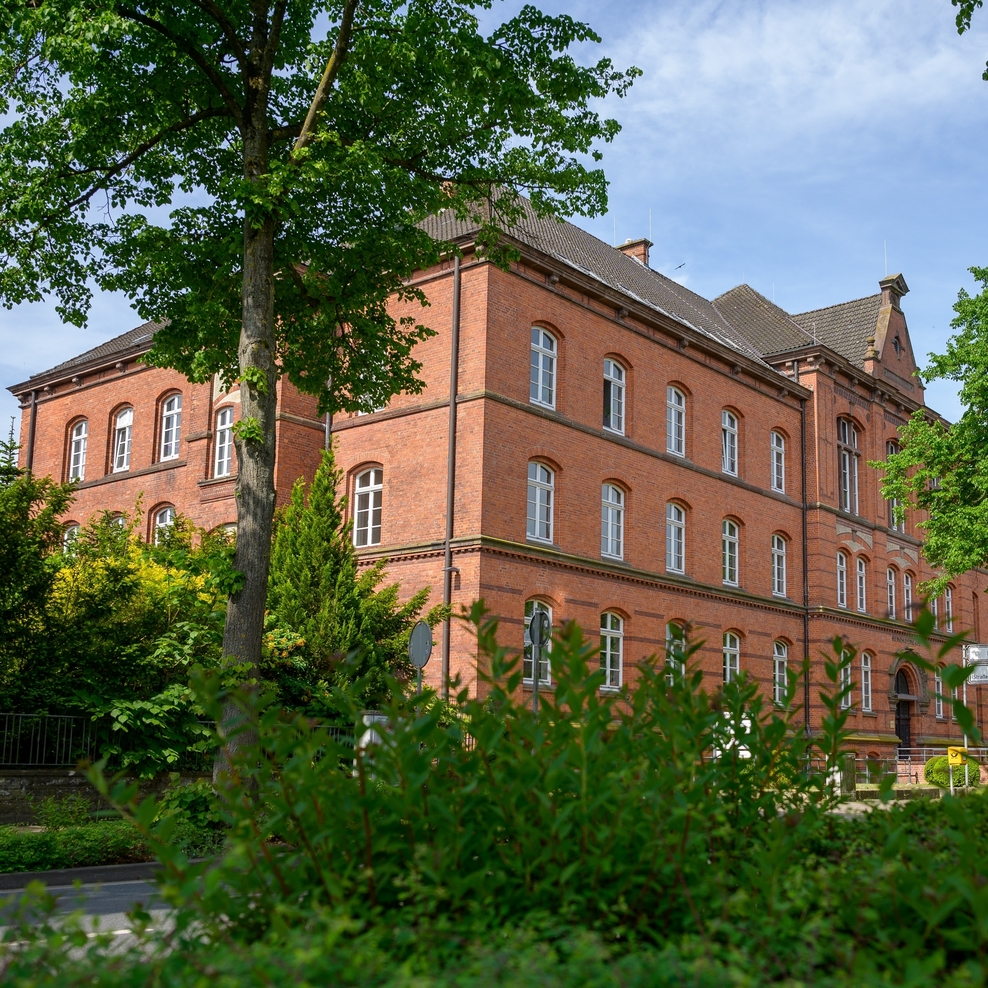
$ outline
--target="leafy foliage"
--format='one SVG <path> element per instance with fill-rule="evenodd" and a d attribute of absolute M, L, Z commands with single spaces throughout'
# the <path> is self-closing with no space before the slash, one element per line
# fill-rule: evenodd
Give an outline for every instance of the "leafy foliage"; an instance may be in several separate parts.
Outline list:
<path fill-rule="evenodd" d="M 47 830 L 59 830 L 71 826 L 77 826 L 89 823 L 91 816 L 91 807 L 89 799 L 83 793 L 73 793 L 61 797 L 55 796 L 45 797 L 32 805 L 35 814 L 42 827 Z"/>
<path fill-rule="evenodd" d="M 924 768 L 924 777 L 925 781 L 942 789 L 949 789 L 951 785 L 950 770 L 947 755 L 940 755 L 929 758 Z M 981 785 L 979 765 L 976 761 L 972 760 L 967 764 L 967 774 L 968 784 L 975 786 Z M 965 785 L 965 766 L 955 766 L 953 770 L 953 786 L 958 787 Z"/>
<path fill-rule="evenodd" d="M 107 820 L 100 822 L 72 825 L 36 832 L 13 827 L 0 826 L 0 873 L 44 870 L 124 863 L 151 860 L 151 854 L 147 842 L 128 821 Z"/>

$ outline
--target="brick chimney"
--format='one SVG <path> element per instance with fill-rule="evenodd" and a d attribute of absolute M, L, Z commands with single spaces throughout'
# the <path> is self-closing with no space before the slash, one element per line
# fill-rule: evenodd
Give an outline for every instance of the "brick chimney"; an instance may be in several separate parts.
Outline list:
<path fill-rule="evenodd" d="M 633 240 L 628 240 L 617 248 L 626 255 L 633 258 L 647 268 L 649 265 L 649 248 L 654 244 L 646 238 L 641 238 Z"/>

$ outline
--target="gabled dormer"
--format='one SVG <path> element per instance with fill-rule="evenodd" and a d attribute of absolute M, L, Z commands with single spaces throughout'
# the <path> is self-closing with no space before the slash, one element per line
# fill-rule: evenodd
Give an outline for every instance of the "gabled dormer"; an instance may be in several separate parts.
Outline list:
<path fill-rule="evenodd" d="M 919 402 L 923 401 L 924 388 L 921 379 L 915 375 L 917 367 L 905 317 L 901 305 L 901 299 L 910 290 L 901 274 L 896 274 L 882 279 L 879 283 L 881 290 L 880 303 L 872 337 L 867 342 L 864 369 L 874 377 Z"/>

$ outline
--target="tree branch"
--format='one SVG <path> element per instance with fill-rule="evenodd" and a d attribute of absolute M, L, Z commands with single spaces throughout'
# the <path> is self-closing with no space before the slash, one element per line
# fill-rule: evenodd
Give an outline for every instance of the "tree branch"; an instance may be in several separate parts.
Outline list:
<path fill-rule="evenodd" d="M 292 153 L 293 158 L 311 143 L 315 136 L 318 117 L 324 106 L 341 67 L 347 55 L 353 29 L 353 20 L 359 0 L 346 0 L 336 44 L 313 98 L 301 132 L 295 143 Z"/>
<path fill-rule="evenodd" d="M 247 61 L 247 55 L 233 25 L 219 6 L 214 0 L 191 0 L 196 6 L 212 18 L 222 31 L 240 65 L 241 69 L 245 68 Z"/>
<path fill-rule="evenodd" d="M 160 22 L 122 5 L 117 5 L 116 12 L 120 16 L 141 24 L 158 33 L 169 40 L 198 66 L 212 83 L 226 104 L 230 114 L 239 126 L 243 126 L 243 111 L 220 73 L 206 59 L 200 50 Z"/>
<path fill-rule="evenodd" d="M 265 49 L 262 65 L 263 77 L 270 78 L 280 41 L 280 35 L 287 6 L 287 0 L 276 0 L 272 13 L 270 32 Z"/>
<path fill-rule="evenodd" d="M 301 133 L 302 123 L 296 123 L 294 124 L 272 128 L 268 133 L 268 138 L 272 143 L 295 138 Z"/>

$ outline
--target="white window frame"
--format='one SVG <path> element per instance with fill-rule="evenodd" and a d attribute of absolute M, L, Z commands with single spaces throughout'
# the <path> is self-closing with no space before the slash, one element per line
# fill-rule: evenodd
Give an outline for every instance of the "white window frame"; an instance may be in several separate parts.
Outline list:
<path fill-rule="evenodd" d="M 907 622 L 912 623 L 913 619 L 913 599 L 912 595 L 913 583 L 912 575 L 907 572 L 903 574 L 903 619 Z"/>
<path fill-rule="evenodd" d="M 722 473 L 733 476 L 738 476 L 738 418 L 725 408 L 722 412 Z"/>
<path fill-rule="evenodd" d="M 678 503 L 669 501 L 666 507 L 666 571 L 673 573 L 685 574 L 685 510 Z"/>
<path fill-rule="evenodd" d="M 380 544 L 383 518 L 383 467 L 373 467 L 360 472 L 354 481 L 353 545 L 358 548 L 364 548 Z"/>
<path fill-rule="evenodd" d="M 772 556 L 772 592 L 774 596 L 786 597 L 787 593 L 787 543 L 784 537 L 774 533 L 771 538 Z"/>
<path fill-rule="evenodd" d="M 895 511 L 899 507 L 901 502 L 896 498 L 892 498 L 887 501 L 888 509 L 888 525 L 891 530 L 906 533 L 905 517 L 898 521 L 895 516 Z M 886 445 L 886 451 L 887 457 L 895 454 L 900 451 L 899 445 L 893 441 L 888 441 Z"/>
<path fill-rule="evenodd" d="M 232 430 L 233 422 L 233 409 L 230 405 L 217 410 L 214 451 L 214 477 L 218 478 L 230 476 L 232 472 L 233 451 L 234 447 Z"/>
<path fill-rule="evenodd" d="M 558 349 L 558 341 L 554 335 L 541 327 L 533 326 L 531 330 L 530 371 L 530 402 L 545 407 L 554 409 L 556 405 L 556 368 Z"/>
<path fill-rule="evenodd" d="M 63 528 L 62 539 L 63 552 L 67 553 L 71 551 L 72 545 L 79 536 L 82 527 L 77 523 L 70 523 Z"/>
<path fill-rule="evenodd" d="M 600 638 L 601 636 L 600 653 L 601 668 L 604 673 L 605 679 L 601 689 L 608 691 L 615 691 L 621 688 L 623 680 L 623 649 L 624 629 L 623 618 L 612 612 L 606 612 L 601 615 Z"/>
<path fill-rule="evenodd" d="M 76 481 L 80 482 L 84 481 L 88 443 L 88 419 L 80 419 L 72 428 L 70 435 L 70 440 L 68 480 L 71 482 Z"/>
<path fill-rule="evenodd" d="M 841 608 L 847 608 L 847 554 L 838 550 L 837 557 L 837 605 Z"/>
<path fill-rule="evenodd" d="M 943 683 L 941 674 L 939 669 L 937 669 L 934 676 L 935 706 L 935 717 L 938 719 L 944 719 L 943 691 Z"/>
<path fill-rule="evenodd" d="M 929 601 L 929 608 L 934 620 L 934 629 L 939 630 L 940 626 L 940 620 L 938 600 L 940 598 L 935 597 L 931 597 Z"/>
<path fill-rule="evenodd" d="M 681 652 L 685 650 L 685 632 L 682 626 L 673 621 L 666 624 L 665 635 L 666 661 L 667 666 L 683 671 L 683 663 L 675 659 L 673 655 L 675 645 L 678 644 Z"/>
<path fill-rule="evenodd" d="M 861 710 L 870 712 L 872 709 L 872 655 L 868 652 L 862 652 L 861 657 Z"/>
<path fill-rule="evenodd" d="M 180 444 L 182 409 L 182 397 L 181 392 L 168 396 L 162 404 L 160 461 L 165 461 L 180 458 Z"/>
<path fill-rule="evenodd" d="M 680 457 L 685 457 L 685 421 L 686 401 L 684 393 L 670 384 L 667 388 L 667 452 Z"/>
<path fill-rule="evenodd" d="M 853 704 L 853 686 L 852 679 L 851 664 L 841 665 L 840 674 L 840 687 L 842 691 L 847 690 L 841 701 L 840 705 L 842 709 L 850 709 Z M 843 663 L 844 658 L 843 654 L 841 658 Z M 850 690 L 846 688 L 852 687 Z"/>
<path fill-rule="evenodd" d="M 892 568 L 887 568 L 887 600 L 888 618 L 892 620 L 896 620 L 896 571 Z"/>
<path fill-rule="evenodd" d="M 554 487 L 554 471 L 539 461 L 533 460 L 528 462 L 527 517 L 526 533 L 528 539 L 549 544 L 553 543 Z"/>
<path fill-rule="evenodd" d="M 172 526 L 175 520 L 175 508 L 171 505 L 167 505 L 157 510 L 154 517 L 153 534 L 153 540 L 155 545 L 160 543 L 164 530 Z"/>
<path fill-rule="evenodd" d="M 601 543 L 601 554 L 605 557 L 619 560 L 623 559 L 624 492 L 621 488 L 613 484 L 605 483 L 602 488 Z"/>
<path fill-rule="evenodd" d="M 867 567 L 864 558 L 860 556 L 856 558 L 856 607 L 858 612 L 863 613 L 867 613 Z"/>
<path fill-rule="evenodd" d="M 125 472 L 130 469 L 134 410 L 131 406 L 118 412 L 115 418 L 112 473 Z"/>
<path fill-rule="evenodd" d="M 723 519 L 722 524 L 722 582 L 729 586 L 738 586 L 739 580 L 738 568 L 739 526 L 730 519 Z"/>
<path fill-rule="evenodd" d="M 953 594 L 952 587 L 947 586 L 944 591 L 944 628 L 949 634 L 953 629 Z"/>
<path fill-rule="evenodd" d="M 723 680 L 726 684 L 737 678 L 740 672 L 740 638 L 735 632 L 726 632 L 723 636 Z"/>
<path fill-rule="evenodd" d="M 853 422 L 845 418 L 838 418 L 838 456 L 839 478 L 838 492 L 840 509 L 855 515 L 859 514 L 858 489 L 858 431 Z"/>
<path fill-rule="evenodd" d="M 551 686 L 551 665 L 550 658 L 552 647 L 551 637 L 552 621 L 552 607 L 540 600 L 528 600 L 525 605 L 524 636 L 523 665 L 523 684 L 533 686 L 533 659 L 531 641 L 529 632 L 530 624 L 533 614 L 538 610 L 548 615 L 550 627 L 550 641 L 545 644 L 540 651 L 539 668 L 539 685 Z"/>
<path fill-rule="evenodd" d="M 785 705 L 788 688 L 788 646 L 786 642 L 777 639 L 773 646 L 773 702 L 780 707 Z"/>
<path fill-rule="evenodd" d="M 770 435 L 771 455 L 771 487 L 773 491 L 785 493 L 785 438 L 778 432 L 773 430 Z"/>
<path fill-rule="evenodd" d="M 604 359 L 603 387 L 603 429 L 623 436 L 625 432 L 625 414 L 626 372 L 624 367 L 615 360 L 608 358 Z"/>

